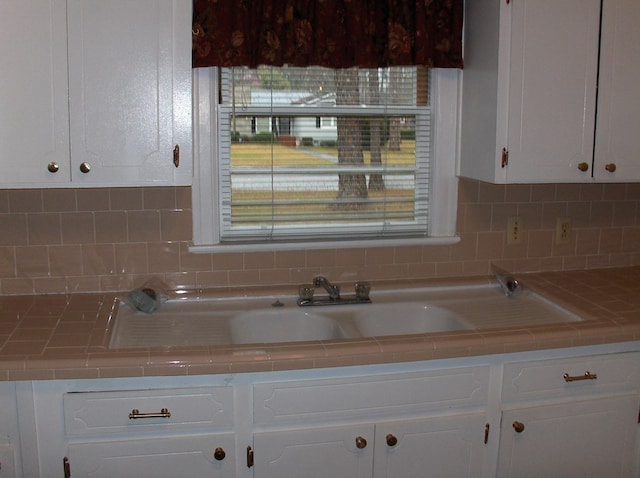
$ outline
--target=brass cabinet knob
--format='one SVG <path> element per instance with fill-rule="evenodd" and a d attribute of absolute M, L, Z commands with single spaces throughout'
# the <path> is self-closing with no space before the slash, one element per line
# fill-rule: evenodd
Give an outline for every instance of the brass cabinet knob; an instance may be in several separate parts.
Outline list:
<path fill-rule="evenodd" d="M 585 172 L 589 170 L 589 164 L 585 162 L 580 162 L 577 167 L 580 171 Z"/>
<path fill-rule="evenodd" d="M 79 168 L 81 172 L 86 174 L 86 173 L 90 172 L 91 168 L 91 166 L 89 163 L 85 162 L 84 162 L 82 163 L 81 163 Z"/>
<path fill-rule="evenodd" d="M 360 436 L 359 436 L 355 438 L 356 447 L 359 449 L 364 449 L 367 445 L 367 441 L 364 437 Z"/>
<path fill-rule="evenodd" d="M 386 435 L 386 442 L 389 447 L 393 447 L 397 445 L 398 442 L 397 437 L 396 438 L 393 434 L 390 434 Z"/>
<path fill-rule="evenodd" d="M 522 433 L 525 429 L 525 425 L 522 423 L 518 421 L 514 421 L 512 425 L 514 429 L 517 433 Z"/>
<path fill-rule="evenodd" d="M 605 170 L 608 172 L 612 173 L 616 171 L 616 164 L 614 163 L 609 163 L 605 165 Z"/>
<path fill-rule="evenodd" d="M 56 162 L 52 161 L 48 163 L 47 168 L 49 172 L 54 173 L 58 172 L 59 168 L 59 164 Z"/>
<path fill-rule="evenodd" d="M 226 456 L 226 454 L 223 448 L 219 447 L 217 447 L 214 451 L 214 455 L 213 453 L 214 458 L 218 461 L 222 461 Z"/>

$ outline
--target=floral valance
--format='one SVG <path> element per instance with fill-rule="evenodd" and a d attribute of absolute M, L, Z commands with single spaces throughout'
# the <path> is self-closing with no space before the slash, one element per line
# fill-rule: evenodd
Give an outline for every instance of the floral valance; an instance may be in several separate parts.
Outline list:
<path fill-rule="evenodd" d="M 362 67 L 381 67 L 405 65 L 423 65 L 431 67 L 462 68 L 462 44 L 463 0 L 194 0 L 193 37 L 193 66 L 244 66 L 255 67 L 259 65 L 322 66 L 335 68 Z"/>

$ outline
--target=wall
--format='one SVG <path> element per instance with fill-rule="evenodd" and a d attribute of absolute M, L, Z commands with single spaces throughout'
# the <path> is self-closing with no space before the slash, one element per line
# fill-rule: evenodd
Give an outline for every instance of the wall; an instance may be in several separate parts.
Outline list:
<path fill-rule="evenodd" d="M 640 184 L 561 184 L 500 186 L 462 179 L 459 186 L 458 229 L 461 240 L 459 244 L 448 246 L 422 246 L 253 253 L 189 254 L 188 249 L 192 226 L 190 188 L 141 188 L 0 190 L 0 294 L 4 295 L 82 291 L 109 291 L 128 290 L 157 274 L 173 287 L 206 287 L 269 284 L 296 284 L 308 281 L 313 275 L 322 274 L 336 281 L 412 278 L 488 274 L 491 261 L 515 271 L 561 270 L 640 265 Z M 517 214 L 523 218 L 524 238 L 520 245 L 506 245 L 507 217 Z M 559 246 L 554 244 L 556 219 L 560 216 L 570 216 L 573 225 L 571 243 Z"/>

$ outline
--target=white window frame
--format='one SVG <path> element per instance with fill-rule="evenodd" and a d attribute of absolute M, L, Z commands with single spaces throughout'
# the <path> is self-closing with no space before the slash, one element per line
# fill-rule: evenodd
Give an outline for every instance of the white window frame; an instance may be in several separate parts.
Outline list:
<path fill-rule="evenodd" d="M 193 72 L 194 103 L 193 107 L 194 129 L 194 177 L 192 189 L 193 241 L 190 252 L 218 252 L 317 249 L 345 247 L 369 247 L 399 245 L 452 244 L 460 239 L 456 236 L 457 184 L 456 170 L 459 153 L 459 118 L 461 83 L 461 72 L 456 69 L 433 69 L 431 77 L 432 149 L 432 163 L 430 167 L 431 192 L 429 202 L 429 226 L 426 237 L 400 238 L 362 239 L 347 238 L 340 240 L 292 242 L 265 242 L 246 244 L 220 243 L 220 200 L 218 196 L 219 171 L 218 167 L 219 145 L 216 140 L 218 127 L 218 68 L 197 68 Z"/>

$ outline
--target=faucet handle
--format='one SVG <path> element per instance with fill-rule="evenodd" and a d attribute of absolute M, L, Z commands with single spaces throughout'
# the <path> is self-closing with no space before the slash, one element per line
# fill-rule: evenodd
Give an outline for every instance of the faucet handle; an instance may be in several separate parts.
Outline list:
<path fill-rule="evenodd" d="M 355 294 L 357 299 L 366 300 L 370 299 L 369 298 L 370 290 L 371 288 L 370 283 L 366 282 L 357 282 L 355 285 Z"/>
<path fill-rule="evenodd" d="M 299 299 L 306 300 L 310 300 L 313 298 L 314 294 L 314 285 L 312 284 L 302 284 L 298 286 L 298 295 Z"/>

